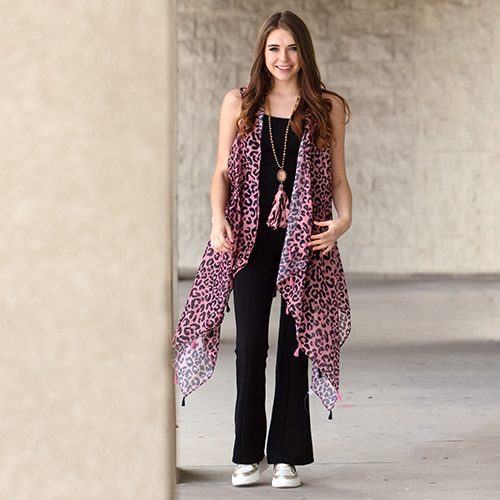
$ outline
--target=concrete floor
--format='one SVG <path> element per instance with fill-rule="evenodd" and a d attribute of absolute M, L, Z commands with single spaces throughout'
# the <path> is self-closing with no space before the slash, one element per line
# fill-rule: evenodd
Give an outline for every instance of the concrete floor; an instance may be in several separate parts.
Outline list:
<path fill-rule="evenodd" d="M 257 499 L 263 498 L 365 500 L 373 499 L 444 500 L 500 500 L 500 276 L 480 278 L 348 276 L 353 314 L 353 331 L 342 352 L 341 391 L 344 399 L 337 405 L 332 422 L 316 396 L 310 397 L 315 451 L 315 464 L 297 468 L 304 485 L 294 490 L 277 490 L 270 487 L 271 471 L 267 471 L 257 484 L 244 488 L 231 487 L 234 390 L 234 319 L 230 313 L 224 321 L 219 361 L 213 379 L 189 396 L 185 407 L 178 406 L 178 461 L 181 481 L 177 487 L 177 497 L 182 500 Z M 271 332 L 271 347 L 268 371 L 269 405 L 272 392 L 278 300 L 274 302 Z M 179 288 L 179 304 L 183 306 L 191 282 L 181 281 Z"/>

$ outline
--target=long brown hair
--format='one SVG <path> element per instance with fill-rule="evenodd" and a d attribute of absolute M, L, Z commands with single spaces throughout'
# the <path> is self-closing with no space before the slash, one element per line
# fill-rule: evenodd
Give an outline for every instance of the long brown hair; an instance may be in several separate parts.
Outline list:
<path fill-rule="evenodd" d="M 298 107 L 292 118 L 291 125 L 298 137 L 302 137 L 303 129 L 303 119 L 307 108 L 311 112 L 313 124 L 312 136 L 315 142 L 321 148 L 327 147 L 334 134 L 333 128 L 329 114 L 332 108 L 332 102 L 322 95 L 329 94 L 338 97 L 344 105 L 345 123 L 349 121 L 351 114 L 346 100 L 334 92 L 327 90 L 321 79 L 320 73 L 316 62 L 313 44 L 309 30 L 301 18 L 289 11 L 282 11 L 272 15 L 263 23 L 258 34 L 255 49 L 254 60 L 250 75 L 250 80 L 242 99 L 241 111 L 238 119 L 240 136 L 250 133 L 254 129 L 257 112 L 264 103 L 266 96 L 272 89 L 275 81 L 266 66 L 264 53 L 268 36 L 275 29 L 285 29 L 292 35 L 297 46 L 298 56 L 301 69 L 298 74 L 298 83 L 301 99 Z"/>

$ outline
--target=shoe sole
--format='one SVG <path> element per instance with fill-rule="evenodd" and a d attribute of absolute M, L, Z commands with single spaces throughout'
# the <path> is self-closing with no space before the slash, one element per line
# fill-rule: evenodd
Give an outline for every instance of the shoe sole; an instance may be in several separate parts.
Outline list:
<path fill-rule="evenodd" d="M 292 478 L 294 479 L 284 477 L 276 478 L 273 477 L 272 483 L 272 487 L 279 488 L 292 488 L 299 487 L 301 484 L 300 478 Z"/>
<path fill-rule="evenodd" d="M 253 474 L 248 476 L 244 476 L 241 478 L 236 478 L 233 474 L 231 481 L 233 486 L 244 486 L 248 485 L 253 484 L 259 480 L 263 472 L 264 472 L 270 467 L 265 456 L 264 459 L 259 463 L 257 471 Z"/>

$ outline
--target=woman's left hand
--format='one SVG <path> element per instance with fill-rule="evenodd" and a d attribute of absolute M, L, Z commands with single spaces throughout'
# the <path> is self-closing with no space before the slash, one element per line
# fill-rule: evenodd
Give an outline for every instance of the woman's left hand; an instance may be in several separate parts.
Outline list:
<path fill-rule="evenodd" d="M 326 227 L 327 230 L 312 236 L 309 245 L 313 250 L 321 250 L 323 254 L 326 254 L 332 250 L 336 242 L 350 227 L 350 221 L 341 218 L 322 222 L 314 222 L 315 225 L 319 227 Z"/>

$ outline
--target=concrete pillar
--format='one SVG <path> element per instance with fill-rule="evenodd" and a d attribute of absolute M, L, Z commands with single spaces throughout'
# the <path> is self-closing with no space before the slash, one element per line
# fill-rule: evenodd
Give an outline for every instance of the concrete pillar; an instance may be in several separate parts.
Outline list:
<path fill-rule="evenodd" d="M 172 374 L 170 368 L 170 339 L 173 317 L 173 249 L 174 53 L 174 1 L 109 0 L 81 2 L 74 0 L 63 2 L 7 2 L 2 8 L 2 28 L 0 32 L 0 317 L 0 415 L 0 498 L 49 500 L 66 499 L 171 499 L 174 495 L 175 443 Z"/>

